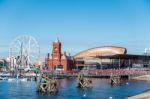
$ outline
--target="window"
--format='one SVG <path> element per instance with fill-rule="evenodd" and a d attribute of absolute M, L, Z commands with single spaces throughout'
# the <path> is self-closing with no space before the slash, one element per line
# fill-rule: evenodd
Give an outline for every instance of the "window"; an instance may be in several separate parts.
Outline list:
<path fill-rule="evenodd" d="M 57 68 L 59 69 L 63 69 L 63 65 L 58 65 Z"/>

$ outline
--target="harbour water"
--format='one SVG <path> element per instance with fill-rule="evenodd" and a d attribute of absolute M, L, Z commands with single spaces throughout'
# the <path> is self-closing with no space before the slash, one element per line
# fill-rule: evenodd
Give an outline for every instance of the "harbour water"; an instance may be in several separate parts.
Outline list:
<path fill-rule="evenodd" d="M 124 81 L 121 86 L 111 86 L 109 83 L 108 79 L 92 79 L 93 83 L 93 87 L 89 89 L 84 90 L 80 90 L 76 88 L 76 80 L 75 78 L 72 78 L 68 79 L 59 79 L 58 82 L 59 86 L 59 90 L 58 94 L 53 96 L 47 95 L 38 94 L 35 90 L 36 90 L 36 87 L 37 83 L 33 81 L 22 82 L 18 81 L 10 81 L 12 82 L 6 81 L 0 81 L 0 99 L 125 99 L 125 97 L 135 95 L 142 92 L 149 90 L 150 90 L 150 82 L 146 81 L 140 81 L 134 80 L 128 81 Z"/>

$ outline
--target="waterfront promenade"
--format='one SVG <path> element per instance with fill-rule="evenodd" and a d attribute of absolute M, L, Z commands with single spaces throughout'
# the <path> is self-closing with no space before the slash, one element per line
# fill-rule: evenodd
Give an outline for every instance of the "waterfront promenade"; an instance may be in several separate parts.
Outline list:
<path fill-rule="evenodd" d="M 132 79 L 138 80 L 149 81 L 150 81 L 150 75 L 143 75 L 141 76 L 133 77 Z"/>
<path fill-rule="evenodd" d="M 49 75 L 51 77 L 65 78 L 76 77 L 79 75 L 77 74 L 82 74 L 86 77 L 93 78 L 108 78 L 113 74 L 118 75 L 122 77 L 129 78 L 130 80 L 130 78 L 138 80 L 142 80 L 142 79 L 144 80 L 149 79 L 150 77 L 149 74 L 150 76 L 150 71 L 138 70 L 129 70 L 121 69 L 119 70 L 83 70 L 79 71 L 75 70 L 65 72 L 61 71 L 42 71 L 41 74 L 44 74 L 42 73 Z M 40 74 L 30 73 L 22 73 L 20 74 L 24 77 L 36 77 L 40 76 Z M 1 73 L 3 74 L 0 74 L 1 77 L 12 77 L 11 73 L 6 74 L 8 75 Z M 147 76 L 145 76 L 146 74 Z M 149 78 L 146 78 L 148 77 L 149 77 Z"/>
<path fill-rule="evenodd" d="M 113 74 L 120 75 L 121 77 L 132 78 L 144 75 L 150 75 L 150 71 L 138 70 L 127 70 L 121 69 L 123 70 L 119 69 L 121 70 L 89 70 L 75 71 L 70 71 L 63 73 L 65 72 L 61 72 L 53 73 L 48 72 L 47 71 L 48 75 L 62 78 L 75 77 L 77 77 L 79 73 L 84 74 L 85 77 L 96 78 L 108 78 Z"/>
<path fill-rule="evenodd" d="M 127 99 L 150 99 L 150 91 L 149 91 L 147 92 L 146 92 L 133 96 L 126 98 Z"/>

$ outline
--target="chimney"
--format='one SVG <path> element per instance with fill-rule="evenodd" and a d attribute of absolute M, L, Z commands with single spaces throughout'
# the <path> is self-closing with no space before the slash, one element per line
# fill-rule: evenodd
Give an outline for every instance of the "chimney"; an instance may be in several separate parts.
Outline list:
<path fill-rule="evenodd" d="M 67 56 L 67 52 L 65 50 L 64 52 L 64 56 Z"/>
<path fill-rule="evenodd" d="M 49 52 L 47 55 L 47 58 L 49 58 L 50 54 L 49 56 Z"/>

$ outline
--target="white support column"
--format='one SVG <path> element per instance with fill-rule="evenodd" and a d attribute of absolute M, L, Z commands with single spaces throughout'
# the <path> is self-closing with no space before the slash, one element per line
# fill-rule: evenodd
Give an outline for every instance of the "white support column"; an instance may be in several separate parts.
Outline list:
<path fill-rule="evenodd" d="M 129 60 L 129 71 L 130 69 L 130 58 Z"/>
<path fill-rule="evenodd" d="M 119 68 L 120 70 L 121 61 L 119 56 Z"/>

